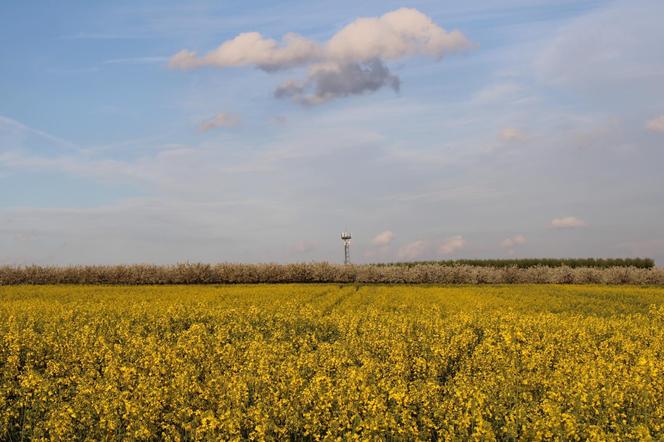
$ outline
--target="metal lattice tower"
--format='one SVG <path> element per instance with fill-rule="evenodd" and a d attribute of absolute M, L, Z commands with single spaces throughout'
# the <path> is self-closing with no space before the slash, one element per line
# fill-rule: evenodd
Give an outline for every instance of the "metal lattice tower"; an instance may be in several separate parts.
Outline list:
<path fill-rule="evenodd" d="M 351 237 L 351 233 L 349 232 L 342 232 L 341 235 L 341 239 L 343 240 L 344 244 L 344 264 L 346 265 L 350 264 L 350 251 Z"/>

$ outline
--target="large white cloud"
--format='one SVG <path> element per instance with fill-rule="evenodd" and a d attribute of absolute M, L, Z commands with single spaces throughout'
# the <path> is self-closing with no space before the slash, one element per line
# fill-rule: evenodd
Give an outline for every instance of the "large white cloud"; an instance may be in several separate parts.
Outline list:
<path fill-rule="evenodd" d="M 399 90 L 399 78 L 391 73 L 385 63 L 411 56 L 427 56 L 439 60 L 446 54 L 471 47 L 469 40 L 459 31 L 446 31 L 417 9 L 402 8 L 378 17 L 357 19 L 333 35 L 327 42 L 319 43 L 294 33 L 287 33 L 280 42 L 255 32 L 242 33 L 202 56 L 186 49 L 175 54 L 170 61 L 171 68 L 190 69 L 206 66 L 222 68 L 251 66 L 269 72 L 301 66 L 309 66 L 307 77 L 302 80 L 290 80 L 280 85 L 275 91 L 275 98 L 290 98 L 302 104 L 318 104 L 334 98 L 371 92 L 386 86 Z"/>
<path fill-rule="evenodd" d="M 394 60 L 413 55 L 427 55 L 438 59 L 447 53 L 466 48 L 470 46 L 468 39 L 458 31 L 447 32 L 418 10 L 409 8 L 401 8 L 377 18 L 360 18 L 343 28 L 330 39 L 325 48 L 326 58 L 343 62 L 360 62 L 375 59 Z"/>

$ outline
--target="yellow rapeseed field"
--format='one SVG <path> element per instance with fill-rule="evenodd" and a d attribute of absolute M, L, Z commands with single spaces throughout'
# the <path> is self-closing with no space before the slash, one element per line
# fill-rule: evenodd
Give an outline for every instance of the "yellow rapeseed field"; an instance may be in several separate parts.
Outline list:
<path fill-rule="evenodd" d="M 542 285 L 466 286 L 247 285 L 235 286 L 0 286 L 0 440 L 50 439 L 59 440 L 217 440 L 221 439 L 370 440 L 664 440 L 664 287 Z"/>

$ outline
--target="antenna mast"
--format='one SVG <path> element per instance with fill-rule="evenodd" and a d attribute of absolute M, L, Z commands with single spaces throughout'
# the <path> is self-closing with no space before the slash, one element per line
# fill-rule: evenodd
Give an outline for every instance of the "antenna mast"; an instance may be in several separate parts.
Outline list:
<path fill-rule="evenodd" d="M 350 264 L 350 251 L 351 237 L 351 233 L 349 232 L 345 232 L 345 231 L 341 233 L 341 239 L 343 240 L 344 244 L 344 264 L 346 265 Z"/>

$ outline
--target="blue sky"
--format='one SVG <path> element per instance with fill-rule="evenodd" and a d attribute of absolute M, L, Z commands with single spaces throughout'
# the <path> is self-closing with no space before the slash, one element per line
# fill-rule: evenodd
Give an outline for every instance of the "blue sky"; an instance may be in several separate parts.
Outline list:
<path fill-rule="evenodd" d="M 423 1 L 307 2 L 156 2 L 2 2 L 0 10 L 0 264 L 51 264 L 210 261 L 282 262 L 344 259 L 339 232 L 347 227 L 354 235 L 352 257 L 355 262 L 482 257 L 650 256 L 664 263 L 664 180 L 660 165 L 664 163 L 664 29 L 660 25 L 664 4 L 654 0 L 621 1 L 475 0 L 460 2 Z M 295 56 L 284 34 L 297 33 L 310 50 L 305 56 Z M 251 47 L 234 38 L 246 32 L 260 33 Z M 196 52 L 183 63 L 173 61 L 181 51 Z M 421 28 L 430 33 L 421 38 L 402 37 Z M 276 40 L 276 49 L 256 49 L 271 39 Z M 213 51 L 225 42 L 233 52 Z"/>

